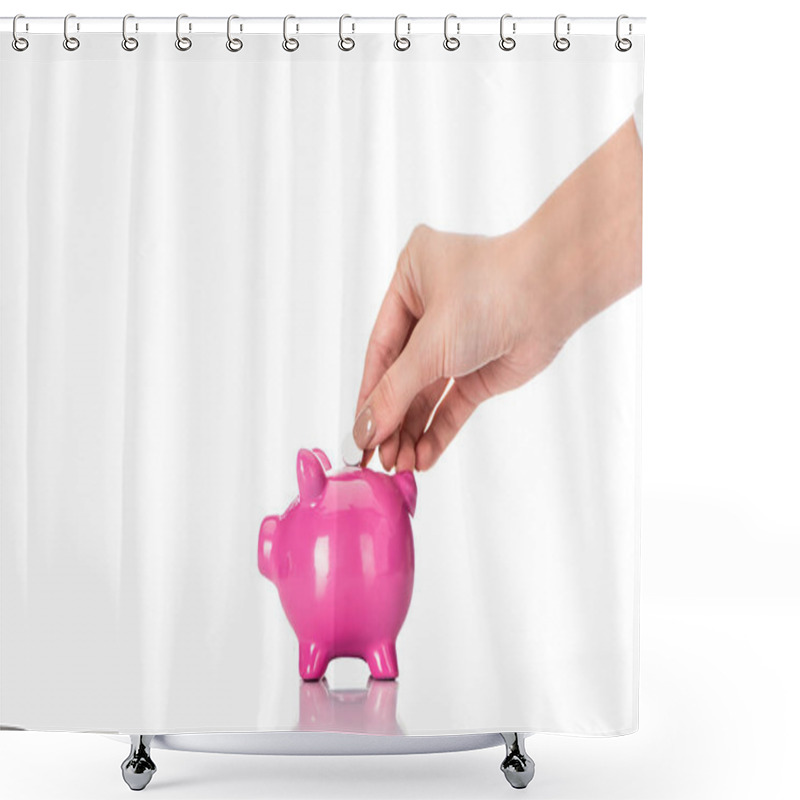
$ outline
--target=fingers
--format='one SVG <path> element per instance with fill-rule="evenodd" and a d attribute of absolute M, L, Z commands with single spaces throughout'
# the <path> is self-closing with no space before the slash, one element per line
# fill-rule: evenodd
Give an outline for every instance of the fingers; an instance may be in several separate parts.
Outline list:
<path fill-rule="evenodd" d="M 431 333 L 429 324 L 424 317 L 414 327 L 407 343 L 394 362 L 380 379 L 364 403 L 353 428 L 353 436 L 359 448 L 365 450 L 380 444 L 390 437 L 399 428 L 415 396 L 441 376 L 442 360 L 438 354 L 440 349 L 439 338 Z"/>
<path fill-rule="evenodd" d="M 406 470 L 414 470 L 416 466 L 416 460 L 415 453 L 416 441 L 406 429 L 401 429 L 400 436 L 400 446 L 395 465 L 396 472 Z"/>
<path fill-rule="evenodd" d="M 479 370 L 468 375 L 455 379 L 450 388 L 439 405 L 429 427 L 421 436 L 415 447 L 415 465 L 417 470 L 426 470 L 433 466 L 478 405 L 492 395 L 487 382 L 487 374 L 491 372 L 496 362 L 492 362 Z"/>
<path fill-rule="evenodd" d="M 415 466 L 415 445 L 425 428 L 433 410 L 447 387 L 448 383 L 448 378 L 439 378 L 427 387 L 415 397 L 410 406 L 400 429 L 381 445 L 381 461 L 386 471 L 394 467 L 399 471 L 404 470 L 413 470 Z"/>
<path fill-rule="evenodd" d="M 365 399 L 374 389 L 380 378 L 392 364 L 402 350 L 408 339 L 420 313 L 415 291 L 409 281 L 410 271 L 408 265 L 410 257 L 407 245 L 398 257 L 398 264 L 380 308 L 369 339 L 357 404 L 356 415 L 360 411 Z"/>
<path fill-rule="evenodd" d="M 370 337 L 366 353 L 361 385 L 359 391 L 356 412 L 360 411 L 366 397 L 372 392 L 380 378 L 397 358 L 416 320 L 409 312 L 402 299 L 393 286 L 390 287 L 383 301 Z"/>
<path fill-rule="evenodd" d="M 367 467 L 374 453 L 374 449 L 363 450 L 362 459 L 359 466 L 363 469 Z"/>
<path fill-rule="evenodd" d="M 401 429 L 398 429 L 385 440 L 380 446 L 379 452 L 381 464 L 387 472 L 394 466 L 400 443 L 400 435 Z"/>

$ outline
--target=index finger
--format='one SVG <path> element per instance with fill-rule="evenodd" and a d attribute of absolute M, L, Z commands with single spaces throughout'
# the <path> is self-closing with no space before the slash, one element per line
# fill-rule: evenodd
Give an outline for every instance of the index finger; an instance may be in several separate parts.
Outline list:
<path fill-rule="evenodd" d="M 399 263 L 381 305 L 368 342 L 361 384 L 358 396 L 356 417 L 365 400 L 375 388 L 382 376 L 396 360 L 409 338 L 417 319 L 405 297 L 404 281 Z"/>

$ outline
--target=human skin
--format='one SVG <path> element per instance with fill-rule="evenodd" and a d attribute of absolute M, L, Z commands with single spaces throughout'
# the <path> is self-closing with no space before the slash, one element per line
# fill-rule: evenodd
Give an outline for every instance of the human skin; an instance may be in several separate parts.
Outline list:
<path fill-rule="evenodd" d="M 355 443 L 364 451 L 363 466 L 378 447 L 383 468 L 426 470 L 433 466 L 478 405 L 493 396 L 521 386 L 548 366 L 569 338 L 584 323 L 641 284 L 642 188 L 642 156 L 641 143 L 632 117 L 566 178 L 528 220 L 513 231 L 497 236 L 468 235 L 438 231 L 424 225 L 416 227 L 400 255 L 368 343 L 353 432 Z"/>

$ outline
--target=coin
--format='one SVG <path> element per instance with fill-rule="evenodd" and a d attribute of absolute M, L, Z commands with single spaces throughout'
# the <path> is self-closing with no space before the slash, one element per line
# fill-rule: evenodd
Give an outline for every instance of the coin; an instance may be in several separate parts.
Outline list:
<path fill-rule="evenodd" d="M 342 459 L 346 466 L 356 467 L 361 465 L 363 457 L 363 451 L 359 448 L 354 439 L 351 430 L 344 437 L 341 447 Z"/>

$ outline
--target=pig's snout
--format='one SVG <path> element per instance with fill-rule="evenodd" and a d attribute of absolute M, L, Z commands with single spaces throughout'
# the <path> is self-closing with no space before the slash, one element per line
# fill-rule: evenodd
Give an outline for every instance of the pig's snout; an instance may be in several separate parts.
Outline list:
<path fill-rule="evenodd" d="M 276 517 L 272 516 L 268 516 L 263 520 L 260 530 L 258 549 L 258 564 L 259 570 L 264 577 L 274 582 L 274 573 L 273 566 L 272 549 L 274 545 L 274 536 L 278 526 L 278 521 Z"/>

